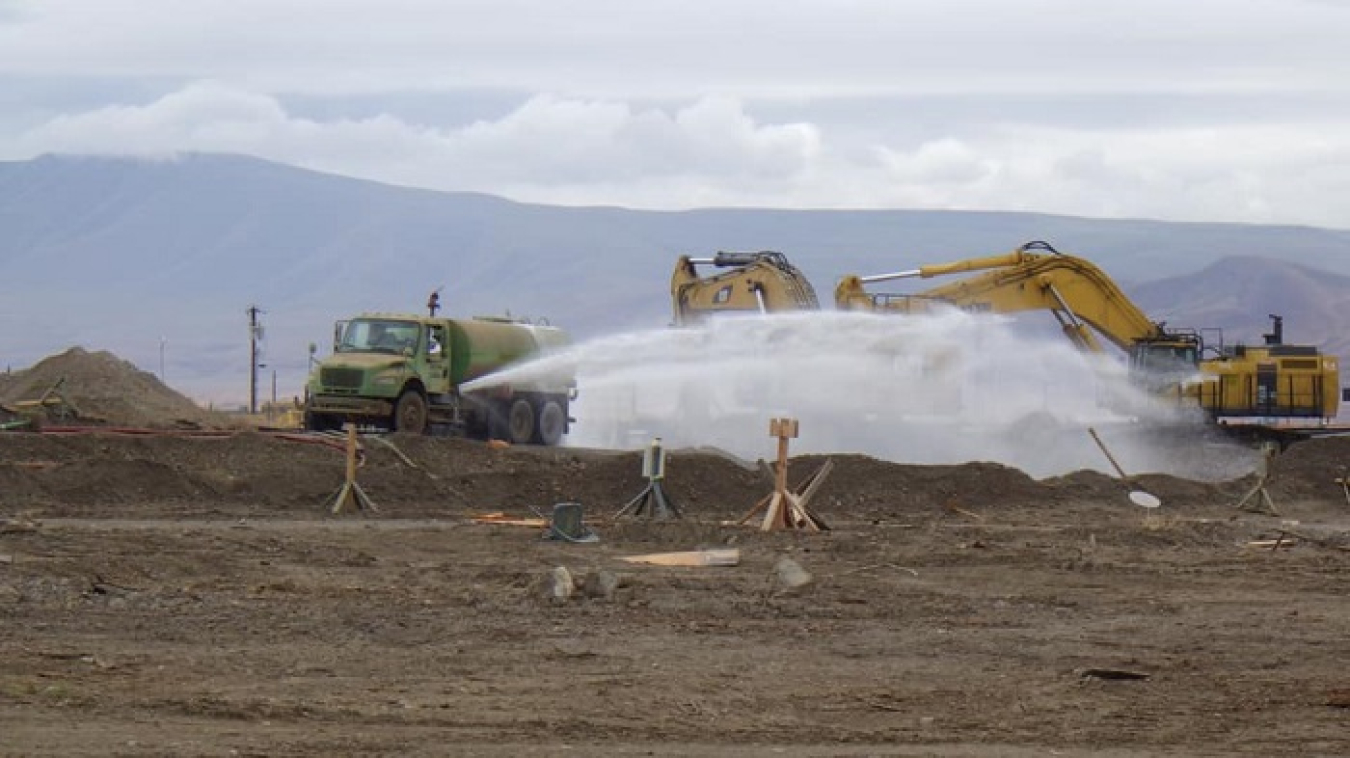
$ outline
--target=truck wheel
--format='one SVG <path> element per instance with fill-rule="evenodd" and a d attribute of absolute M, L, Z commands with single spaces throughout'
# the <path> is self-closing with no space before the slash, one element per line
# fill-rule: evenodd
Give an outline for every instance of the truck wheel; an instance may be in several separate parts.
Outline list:
<path fill-rule="evenodd" d="M 559 403 L 549 399 L 541 408 L 538 419 L 538 427 L 536 435 L 536 441 L 543 445 L 554 446 L 560 443 L 566 426 L 566 415 Z"/>
<path fill-rule="evenodd" d="M 396 404 L 393 417 L 393 424 L 395 431 L 417 434 L 424 433 L 427 423 L 427 402 L 416 389 L 408 389 L 400 396 Z"/>
<path fill-rule="evenodd" d="M 508 419 L 510 442 L 514 444 L 524 444 L 531 441 L 535 433 L 535 416 L 533 407 L 528 400 L 519 397 L 511 404 Z"/>

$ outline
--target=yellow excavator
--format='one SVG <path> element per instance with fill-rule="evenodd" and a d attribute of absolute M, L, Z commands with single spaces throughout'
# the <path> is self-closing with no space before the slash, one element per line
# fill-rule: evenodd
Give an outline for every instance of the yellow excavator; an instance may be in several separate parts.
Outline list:
<path fill-rule="evenodd" d="M 847 310 L 900 313 L 924 313 L 941 304 L 978 312 L 1008 313 L 1043 309 L 1053 313 L 1067 337 L 1077 346 L 1089 352 L 1105 352 L 1098 335 L 1127 353 L 1131 374 L 1149 389 L 1195 402 L 1213 419 L 1259 418 L 1328 420 L 1336 416 L 1341 398 L 1337 357 L 1323 354 L 1314 346 L 1284 344 L 1282 318 L 1272 315 L 1273 328 L 1260 347 L 1207 348 L 1198 331 L 1167 329 L 1164 323 L 1151 321 L 1100 268 L 1084 259 L 1060 253 L 1047 243 L 1035 240 L 1005 255 L 964 260 L 875 276 L 845 276 L 835 291 L 836 307 Z M 908 296 L 868 293 L 867 285 L 908 278 L 929 278 L 969 272 L 981 273 Z"/>
<path fill-rule="evenodd" d="M 674 326 L 697 324 L 711 314 L 729 312 L 774 312 L 818 309 L 819 305 L 814 288 L 798 268 L 790 264 L 783 253 L 774 251 L 742 252 L 720 251 L 710 258 L 679 257 L 672 276 L 671 287 Z M 699 276 L 698 266 L 710 266 L 724 270 L 709 276 Z"/>

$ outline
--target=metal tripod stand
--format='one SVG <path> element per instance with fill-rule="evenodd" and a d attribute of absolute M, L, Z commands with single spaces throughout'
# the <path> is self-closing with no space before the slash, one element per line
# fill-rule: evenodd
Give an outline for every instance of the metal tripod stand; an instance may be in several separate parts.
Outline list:
<path fill-rule="evenodd" d="M 615 514 L 615 518 L 627 515 L 639 516 L 644 514 L 649 518 L 681 518 L 682 514 L 678 506 L 664 491 L 662 486 L 665 470 L 666 454 L 661 444 L 661 439 L 657 436 L 644 453 L 643 462 L 643 474 L 648 480 L 647 486 Z"/>

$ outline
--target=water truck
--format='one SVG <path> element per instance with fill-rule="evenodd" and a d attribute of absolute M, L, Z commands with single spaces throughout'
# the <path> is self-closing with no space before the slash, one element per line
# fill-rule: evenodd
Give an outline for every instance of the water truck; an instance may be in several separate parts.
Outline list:
<path fill-rule="evenodd" d="M 576 396 L 576 383 L 568 368 L 533 374 L 525 381 L 495 383 L 481 391 L 460 391 L 464 384 L 518 365 L 570 344 L 567 333 L 556 327 L 507 318 L 438 318 L 439 296 L 434 292 L 428 303 L 429 314 L 366 313 L 335 323 L 332 355 L 319 362 L 306 383 L 303 421 L 309 430 L 333 430 L 347 422 L 419 434 L 443 430 L 481 439 L 501 439 L 516 444 L 558 445 L 570 426 L 569 405 Z"/>

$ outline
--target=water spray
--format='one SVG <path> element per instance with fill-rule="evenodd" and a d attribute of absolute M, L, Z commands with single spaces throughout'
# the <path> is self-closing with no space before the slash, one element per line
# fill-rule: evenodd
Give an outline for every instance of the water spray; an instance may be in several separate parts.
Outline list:
<path fill-rule="evenodd" d="M 1039 479 L 1083 469 L 1108 470 L 1084 433 L 1088 426 L 1110 430 L 1114 448 L 1127 453 L 1140 470 L 1214 481 L 1240 477 L 1254 465 L 1242 447 L 1209 441 L 1170 449 L 1149 435 L 1154 422 L 1171 424 L 1199 438 L 1205 426 L 1198 419 L 1181 421 L 1175 408 L 1132 383 L 1123 360 L 1082 354 L 1059 334 L 1030 331 L 1010 316 L 967 313 L 953 309 L 904 317 L 840 311 L 724 315 L 697 327 L 655 329 L 600 337 L 467 384 L 465 391 L 521 382 L 560 371 L 574 371 L 579 389 L 568 446 L 637 450 L 659 436 L 666 448 L 715 448 L 750 461 L 759 456 L 764 418 L 793 417 L 813 431 L 799 446 L 802 454 L 858 453 L 889 461 L 926 465 L 988 461 L 1016 467 Z"/>

